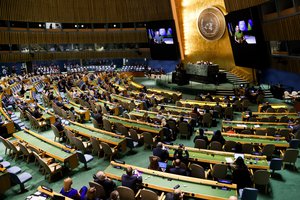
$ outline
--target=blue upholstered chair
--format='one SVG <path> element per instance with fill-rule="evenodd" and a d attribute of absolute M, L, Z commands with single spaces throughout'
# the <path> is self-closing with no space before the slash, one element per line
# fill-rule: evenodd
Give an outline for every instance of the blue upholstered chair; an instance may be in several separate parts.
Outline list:
<path fill-rule="evenodd" d="M 270 167 L 271 171 L 272 169 L 272 174 L 274 174 L 274 171 L 277 170 L 281 170 L 283 162 L 281 158 L 273 158 L 272 160 L 271 158 Z"/>
<path fill-rule="evenodd" d="M 29 173 L 25 172 L 21 173 L 23 174 L 17 175 L 13 173 L 10 173 L 11 181 L 16 184 L 19 184 L 20 186 L 21 192 L 25 192 L 26 190 L 25 191 L 25 186 L 24 184 L 31 179 L 32 179 L 32 177 Z"/>
<path fill-rule="evenodd" d="M 292 139 L 289 144 L 290 146 L 290 148 L 297 149 L 298 149 L 300 142 L 300 140 L 298 139 Z"/>
<path fill-rule="evenodd" d="M 87 168 L 88 170 L 87 163 L 93 160 L 93 156 L 89 154 L 83 154 L 82 152 L 78 151 L 77 150 L 77 154 L 80 162 L 84 164 L 86 170 Z"/>

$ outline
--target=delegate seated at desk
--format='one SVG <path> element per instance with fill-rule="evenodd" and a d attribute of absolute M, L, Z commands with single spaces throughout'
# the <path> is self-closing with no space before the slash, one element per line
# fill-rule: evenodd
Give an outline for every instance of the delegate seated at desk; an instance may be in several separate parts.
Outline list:
<path fill-rule="evenodd" d="M 138 174 L 133 174 L 133 170 L 132 167 L 127 167 L 126 170 L 126 174 L 123 174 L 121 178 L 122 186 L 125 186 L 131 188 L 135 193 L 137 192 L 139 188 L 141 183 L 142 183 L 142 176 L 136 175 Z"/>

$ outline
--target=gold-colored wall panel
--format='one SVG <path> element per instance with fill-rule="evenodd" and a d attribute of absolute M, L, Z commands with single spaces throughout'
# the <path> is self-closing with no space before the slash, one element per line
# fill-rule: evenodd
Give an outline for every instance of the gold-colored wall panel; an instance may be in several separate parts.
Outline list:
<path fill-rule="evenodd" d="M 181 34 L 183 37 L 184 54 L 185 56 L 184 62 L 194 62 L 202 60 L 214 61 L 212 62 L 217 63 L 222 67 L 226 68 L 230 68 L 235 65 L 230 42 L 227 30 L 221 39 L 217 41 L 208 41 L 202 38 L 198 30 L 197 24 L 197 20 L 199 15 L 202 10 L 206 8 L 211 6 L 215 6 L 221 9 L 224 14 L 225 6 L 223 0 L 182 0 L 176 4 L 178 11 L 179 17 Z"/>

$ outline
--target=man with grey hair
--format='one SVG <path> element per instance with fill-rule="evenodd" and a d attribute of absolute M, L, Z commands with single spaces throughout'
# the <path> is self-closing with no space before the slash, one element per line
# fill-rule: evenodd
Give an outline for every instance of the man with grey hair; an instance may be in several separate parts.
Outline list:
<path fill-rule="evenodd" d="M 158 142 L 156 146 L 157 147 L 153 149 L 153 155 L 159 157 L 163 163 L 164 162 L 167 161 L 169 157 L 169 153 L 163 146 L 162 142 Z"/>
<path fill-rule="evenodd" d="M 115 182 L 114 182 L 106 176 L 104 172 L 102 171 L 98 171 L 94 176 L 94 182 L 98 183 L 98 184 L 102 185 L 105 191 L 105 193 L 107 197 L 108 198 L 111 192 L 115 190 L 116 186 Z"/>

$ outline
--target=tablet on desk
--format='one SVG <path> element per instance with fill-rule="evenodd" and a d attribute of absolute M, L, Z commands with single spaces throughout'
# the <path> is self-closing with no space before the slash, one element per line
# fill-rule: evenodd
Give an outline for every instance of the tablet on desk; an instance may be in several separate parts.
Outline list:
<path fill-rule="evenodd" d="M 163 162 L 158 162 L 160 168 L 162 168 L 162 170 L 166 170 L 167 166 L 167 163 Z"/>

